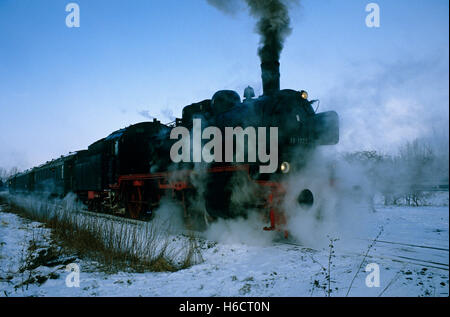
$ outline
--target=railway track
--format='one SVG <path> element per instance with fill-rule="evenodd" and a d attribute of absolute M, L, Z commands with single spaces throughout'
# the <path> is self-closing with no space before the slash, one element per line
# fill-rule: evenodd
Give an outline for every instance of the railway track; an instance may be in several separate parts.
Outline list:
<path fill-rule="evenodd" d="M 350 255 L 357 256 L 362 258 L 365 256 L 370 259 L 374 259 L 389 260 L 393 262 L 401 263 L 405 264 L 409 264 L 422 267 L 433 268 L 449 272 L 449 264 L 436 261 L 432 260 L 426 260 L 412 257 L 404 255 L 397 255 L 381 253 L 379 254 L 375 253 L 371 254 L 370 251 L 367 256 L 363 253 L 356 252 L 350 251 L 344 251 L 344 255 Z M 448 260 L 448 254 L 449 250 L 445 248 L 426 246 L 417 245 L 394 242 L 390 241 L 376 240 L 375 243 L 383 243 L 393 245 L 406 246 L 418 248 L 424 248 L 432 250 L 437 250 L 441 252 L 441 256 L 445 251 Z M 316 251 L 320 251 L 318 249 L 292 242 L 278 242 L 278 244 L 283 245 L 294 245 L 302 248 L 306 248 L 311 249 Z M 373 242 L 373 240 L 363 239 L 368 241 Z"/>
<path fill-rule="evenodd" d="M 409 243 L 391 241 L 381 240 L 376 240 L 377 248 L 382 249 L 380 257 L 384 257 L 388 259 L 411 263 L 417 264 L 418 265 L 431 267 L 449 271 L 449 249 L 441 246 L 437 246 L 421 245 Z M 425 260 L 423 258 L 425 254 L 430 258 Z M 441 263 L 443 259 L 447 263 Z M 421 252 L 416 251 L 421 249 Z M 387 252 L 389 254 L 383 254 Z M 393 251 L 396 254 L 392 254 Z"/>
<path fill-rule="evenodd" d="M 133 219 L 109 214 L 94 212 L 86 210 L 81 210 L 76 212 L 89 216 L 94 216 L 111 220 L 125 222 L 140 225 L 148 223 L 148 221 Z"/>
<path fill-rule="evenodd" d="M 390 244 L 403 246 L 407 246 L 411 247 L 428 249 L 439 250 L 449 252 L 449 249 L 447 248 L 438 247 L 419 245 L 404 243 L 394 242 L 390 241 L 378 240 L 375 242 L 379 243 Z M 365 239 L 368 241 L 370 240 Z"/>
<path fill-rule="evenodd" d="M 399 256 L 385 255 L 382 254 L 378 255 L 368 255 L 367 258 L 375 259 L 379 259 L 390 260 L 394 262 L 409 264 L 422 267 L 433 268 L 449 272 L 449 266 L 450 265 L 433 261 L 432 261 L 417 259 L 409 257 L 398 255 Z M 364 256 L 364 254 L 355 254 L 360 256 Z"/>

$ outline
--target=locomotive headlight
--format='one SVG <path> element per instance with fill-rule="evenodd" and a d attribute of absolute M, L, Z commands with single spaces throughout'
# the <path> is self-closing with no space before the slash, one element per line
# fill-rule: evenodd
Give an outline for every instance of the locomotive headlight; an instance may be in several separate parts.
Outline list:
<path fill-rule="evenodd" d="M 308 93 L 306 91 L 302 90 L 301 93 L 301 97 L 306 100 L 308 99 Z"/>
<path fill-rule="evenodd" d="M 281 172 L 285 174 L 289 172 L 290 168 L 290 164 L 287 162 L 283 162 L 280 166 L 280 168 Z"/>

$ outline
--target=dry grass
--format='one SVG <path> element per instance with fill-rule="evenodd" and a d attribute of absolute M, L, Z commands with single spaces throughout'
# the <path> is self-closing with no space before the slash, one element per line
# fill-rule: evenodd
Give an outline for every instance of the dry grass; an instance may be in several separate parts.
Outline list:
<path fill-rule="evenodd" d="M 0 199 L 7 203 L 10 211 L 33 220 L 41 222 L 51 229 L 55 241 L 59 241 L 63 247 L 80 257 L 97 261 L 114 271 L 121 270 L 136 272 L 171 272 L 187 268 L 202 261 L 201 252 L 193 235 L 181 241 L 169 236 L 168 225 L 156 222 L 137 224 L 98 217 L 77 212 L 78 207 L 71 198 L 57 201 L 44 200 L 29 196 L 15 196 L 7 195 Z"/>

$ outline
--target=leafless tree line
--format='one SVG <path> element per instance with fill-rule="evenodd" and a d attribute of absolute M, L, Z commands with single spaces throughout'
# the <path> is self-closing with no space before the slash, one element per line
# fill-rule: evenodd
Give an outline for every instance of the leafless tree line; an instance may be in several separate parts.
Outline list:
<path fill-rule="evenodd" d="M 19 168 L 15 167 L 13 167 L 8 170 L 2 167 L 0 167 L 0 189 L 3 187 L 9 177 L 16 174 L 20 171 Z"/>
<path fill-rule="evenodd" d="M 363 151 L 348 153 L 344 154 L 344 159 L 352 163 L 360 164 L 363 168 L 367 176 L 371 183 L 373 190 L 382 194 L 386 205 L 391 205 L 404 204 L 412 206 L 420 206 L 430 191 L 440 185 L 448 185 L 449 179 L 449 160 L 448 149 L 437 148 L 429 142 L 417 138 L 416 140 L 407 142 L 401 146 L 396 154 L 384 154 L 373 151 Z"/>
<path fill-rule="evenodd" d="M 5 181 L 11 176 L 19 172 L 19 168 L 17 167 L 13 167 L 9 169 L 9 170 L 2 167 L 0 167 L 0 181 Z"/>

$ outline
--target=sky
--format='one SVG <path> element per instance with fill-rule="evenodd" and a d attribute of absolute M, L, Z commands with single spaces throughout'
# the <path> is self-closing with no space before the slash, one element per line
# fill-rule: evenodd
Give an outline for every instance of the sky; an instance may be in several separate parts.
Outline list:
<path fill-rule="evenodd" d="M 166 123 L 181 115 L 182 107 L 209 98 L 219 89 L 233 89 L 242 95 L 245 86 L 253 86 L 257 95 L 262 93 L 258 53 L 259 36 L 255 33 L 255 20 L 244 6 L 233 14 L 226 14 L 209 5 L 206 0 L 38 0 L 0 0 L 0 167 L 26 169 L 75 150 L 79 150 L 123 127 L 155 117 Z M 367 0 L 304 0 L 290 8 L 293 32 L 287 39 L 281 57 L 281 87 L 308 91 L 311 98 L 321 100 L 319 111 L 336 110 L 341 118 L 341 140 L 337 148 L 342 151 L 375 150 L 386 153 L 394 152 L 403 142 L 423 137 L 443 140 L 448 153 L 449 69 L 449 2 L 444 0 L 376 0 L 380 8 L 380 28 L 369 28 L 365 25 Z M 66 27 L 66 4 L 76 2 L 80 9 L 80 28 Z"/>

